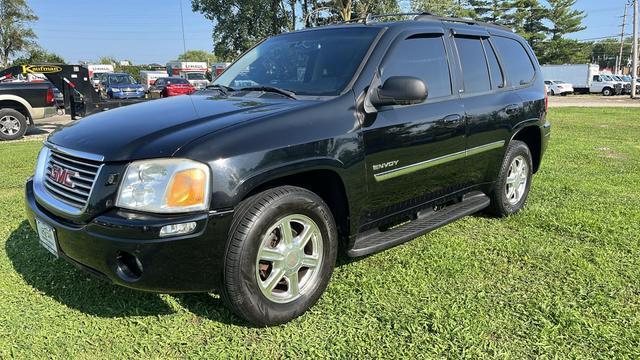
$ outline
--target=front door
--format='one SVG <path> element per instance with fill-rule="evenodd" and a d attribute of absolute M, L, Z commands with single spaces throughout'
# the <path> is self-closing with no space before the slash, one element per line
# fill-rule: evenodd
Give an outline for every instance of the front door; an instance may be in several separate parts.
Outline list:
<path fill-rule="evenodd" d="M 464 109 L 452 85 L 452 76 L 447 55 L 450 51 L 441 32 L 404 35 L 393 44 L 379 68 L 380 84 L 392 76 L 412 76 L 424 80 L 428 90 L 427 101 L 417 105 L 385 107 L 368 116 L 363 127 L 363 138 L 366 157 L 368 197 L 368 209 L 364 223 L 373 223 L 418 207 L 428 201 L 449 193 L 465 185 L 464 157 L 465 153 L 465 124 Z"/>

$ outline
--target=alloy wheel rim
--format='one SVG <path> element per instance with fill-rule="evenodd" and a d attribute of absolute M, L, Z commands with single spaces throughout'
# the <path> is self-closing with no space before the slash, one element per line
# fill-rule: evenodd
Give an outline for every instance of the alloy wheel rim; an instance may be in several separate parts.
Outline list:
<path fill-rule="evenodd" d="M 313 288 L 318 281 L 323 258 L 323 249 L 322 236 L 318 225 L 310 218 L 301 214 L 293 214 L 279 220 L 269 228 L 261 241 L 256 260 L 256 278 L 258 286 L 265 297 L 271 301 L 278 303 L 287 303 L 297 299 Z"/>
<path fill-rule="evenodd" d="M 528 164 L 522 155 L 517 155 L 512 161 L 509 167 L 506 180 L 505 194 L 510 205 L 514 205 L 520 202 L 524 195 L 528 180 Z"/>
<path fill-rule="evenodd" d="M 0 120 L 0 130 L 3 134 L 11 136 L 19 132 L 21 126 L 19 121 L 16 117 L 9 115 L 4 115 Z"/>

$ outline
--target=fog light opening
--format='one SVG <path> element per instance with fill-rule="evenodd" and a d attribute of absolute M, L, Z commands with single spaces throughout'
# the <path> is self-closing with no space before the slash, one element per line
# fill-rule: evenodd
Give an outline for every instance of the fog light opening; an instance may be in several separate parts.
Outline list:
<path fill-rule="evenodd" d="M 133 281 L 138 280 L 141 276 L 143 271 L 143 267 L 141 261 L 135 256 L 127 252 L 119 251 L 117 255 L 116 259 L 118 274 L 123 280 L 128 281 Z"/>
<path fill-rule="evenodd" d="M 162 227 L 159 234 L 162 237 L 181 235 L 188 234 L 194 231 L 197 225 L 196 222 L 186 222 L 188 223 L 183 223 L 167 225 Z"/>

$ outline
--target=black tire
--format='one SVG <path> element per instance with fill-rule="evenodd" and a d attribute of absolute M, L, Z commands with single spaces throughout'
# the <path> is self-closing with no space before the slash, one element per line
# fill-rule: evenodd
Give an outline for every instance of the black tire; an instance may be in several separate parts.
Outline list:
<path fill-rule="evenodd" d="M 5 117 L 8 122 L 10 117 L 14 122 L 17 120 L 17 123 L 12 124 L 12 130 L 7 130 L 0 124 L 0 140 L 6 141 L 9 140 L 16 140 L 22 138 L 26 132 L 28 125 L 26 117 L 18 111 L 13 109 L 0 109 L 0 121 L 2 121 Z M 19 127 L 16 129 L 15 127 Z"/>
<path fill-rule="evenodd" d="M 604 88 L 602 91 L 602 95 L 605 96 L 613 96 L 613 90 L 610 88 Z"/>
<path fill-rule="evenodd" d="M 509 144 L 497 179 L 490 194 L 491 203 L 487 211 L 495 216 L 504 217 L 514 214 L 521 210 L 525 205 L 532 181 L 533 168 L 531 152 L 526 144 L 521 141 L 514 140 Z M 516 203 L 511 203 L 507 196 L 507 178 L 509 175 L 511 163 L 518 157 L 523 157 L 526 164 L 526 182 L 522 195 Z"/>
<path fill-rule="evenodd" d="M 234 313 L 257 326 L 269 326 L 285 323 L 301 315 L 316 303 L 326 288 L 331 277 L 335 264 L 338 245 L 336 224 L 330 209 L 319 196 L 305 189 L 291 186 L 283 186 L 264 191 L 248 198 L 236 207 L 224 261 L 224 271 L 221 295 L 224 302 Z M 295 299 L 285 303 L 276 302 L 266 297 L 258 285 L 256 260 L 266 232 L 281 219 L 291 214 L 301 214 L 313 220 L 320 230 L 322 245 L 322 260 L 318 269 L 317 277 L 308 286 L 305 292 Z"/>
<path fill-rule="evenodd" d="M 556 95 L 553 89 L 552 91 L 551 89 L 550 94 L 551 96 L 555 96 Z"/>

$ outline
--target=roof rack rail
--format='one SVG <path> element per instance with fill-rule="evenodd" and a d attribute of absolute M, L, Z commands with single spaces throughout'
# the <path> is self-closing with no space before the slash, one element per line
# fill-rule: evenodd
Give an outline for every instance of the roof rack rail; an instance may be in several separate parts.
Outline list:
<path fill-rule="evenodd" d="M 504 26 L 485 22 L 471 19 L 467 18 L 458 18 L 442 16 L 435 15 L 431 13 L 426 12 L 418 15 L 413 19 L 418 21 L 423 20 L 437 20 L 449 22 L 460 23 L 471 25 L 476 25 L 490 27 L 511 32 L 514 32 L 511 28 Z"/>
<path fill-rule="evenodd" d="M 419 21 L 424 20 L 434 20 L 466 24 L 469 25 L 476 25 L 490 27 L 511 32 L 514 31 L 510 28 L 503 26 L 466 18 L 457 18 L 444 16 L 440 16 L 430 12 L 407 12 L 405 13 L 370 14 L 365 17 L 356 18 L 336 23 L 339 24 L 346 24 L 359 23 L 368 24 L 383 18 L 405 16 L 414 16 L 413 20 Z"/>

